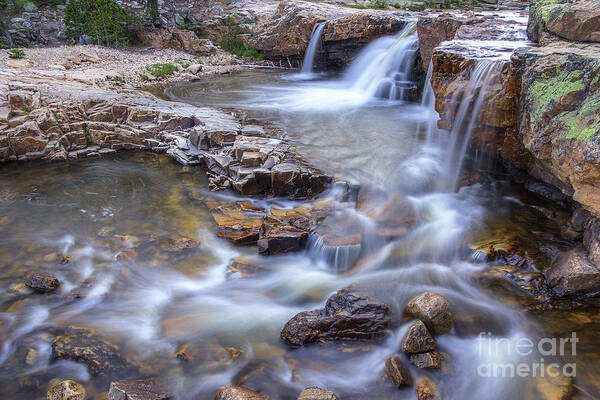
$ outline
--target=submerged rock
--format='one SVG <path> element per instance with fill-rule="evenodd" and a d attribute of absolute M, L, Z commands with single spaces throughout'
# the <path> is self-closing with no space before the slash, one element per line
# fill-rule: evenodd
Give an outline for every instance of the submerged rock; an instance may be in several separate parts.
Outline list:
<path fill-rule="evenodd" d="M 253 244 L 258 241 L 260 228 L 261 228 L 263 219 L 262 210 L 258 210 L 248 205 L 247 202 L 236 202 L 215 207 L 210 209 L 210 213 L 217 225 L 217 236 L 229 239 L 238 244 Z"/>
<path fill-rule="evenodd" d="M 527 397 L 543 400 L 568 400 L 572 398 L 574 390 L 572 377 L 564 376 L 556 367 L 548 365 L 545 369 L 543 376 L 537 376 L 535 379 L 531 379 L 529 383 L 529 393 L 527 393 Z"/>
<path fill-rule="evenodd" d="M 86 400 L 86 391 L 84 387 L 80 384 L 72 380 L 65 380 L 51 386 L 46 395 L 46 400 Z"/>
<path fill-rule="evenodd" d="M 230 275 L 238 275 L 242 277 L 255 277 L 266 273 L 270 270 L 267 266 L 262 264 L 257 260 L 253 258 L 243 257 L 236 257 L 229 262 L 227 274 Z"/>
<path fill-rule="evenodd" d="M 261 393 L 247 388 L 242 386 L 222 386 L 217 392 L 215 396 L 215 400 L 269 400 L 269 397 Z"/>
<path fill-rule="evenodd" d="M 40 292 L 51 292 L 57 289 L 60 285 L 60 281 L 55 277 L 51 275 L 35 273 L 26 278 L 25 285 L 34 290 Z"/>
<path fill-rule="evenodd" d="M 422 321 L 434 335 L 441 335 L 450 332 L 453 326 L 453 318 L 449 304 L 445 298 L 438 294 L 433 292 L 425 292 L 415 297 L 408 303 L 405 311 L 408 316 Z"/>
<path fill-rule="evenodd" d="M 297 400 L 341 400 L 335 394 L 334 392 L 327 390 L 321 389 L 317 387 L 311 387 L 303 390 L 300 394 Z"/>
<path fill-rule="evenodd" d="M 435 350 L 437 346 L 437 341 L 430 333 L 425 324 L 419 320 L 410 326 L 403 339 L 401 347 L 404 352 L 408 354 L 423 353 Z"/>
<path fill-rule="evenodd" d="M 425 376 L 419 376 L 417 379 L 415 391 L 417 396 L 417 400 L 441 400 L 442 397 L 438 390 L 437 385 L 429 377 Z"/>
<path fill-rule="evenodd" d="M 394 356 L 387 359 L 385 363 L 387 375 L 398 388 L 412 385 L 412 378 L 408 369 L 401 360 L 399 356 Z"/>
<path fill-rule="evenodd" d="M 281 332 L 281 338 L 287 343 L 294 346 L 299 346 L 323 340 L 355 340 L 375 338 L 383 336 L 388 333 L 388 326 L 390 322 L 390 307 L 386 304 L 374 301 L 364 295 L 357 293 L 356 288 L 344 288 L 328 299 L 325 308 L 311 311 L 301 312 L 288 321 Z"/>
<path fill-rule="evenodd" d="M 196 248 L 200 246 L 200 242 L 196 240 L 190 238 L 180 237 L 173 237 L 161 242 L 161 248 L 166 251 L 172 252 L 176 252 L 181 251 L 187 249 Z"/>
<path fill-rule="evenodd" d="M 92 376 L 105 373 L 114 374 L 121 374 L 126 372 L 132 367 L 121 355 L 118 346 L 92 329 L 80 327 L 71 327 L 66 329 L 63 333 L 55 338 L 52 344 L 52 360 L 70 360 L 86 364 Z"/>
<path fill-rule="evenodd" d="M 171 400 L 173 395 L 165 382 L 155 379 L 147 379 L 145 380 L 127 380 L 111 382 L 107 400 Z"/>
<path fill-rule="evenodd" d="M 600 271 L 597 266 L 592 263 L 582 248 L 576 248 L 559 256 L 554 262 L 550 268 L 545 271 L 546 280 L 556 294 L 560 296 L 565 296 L 579 294 L 592 294 L 600 292 Z"/>

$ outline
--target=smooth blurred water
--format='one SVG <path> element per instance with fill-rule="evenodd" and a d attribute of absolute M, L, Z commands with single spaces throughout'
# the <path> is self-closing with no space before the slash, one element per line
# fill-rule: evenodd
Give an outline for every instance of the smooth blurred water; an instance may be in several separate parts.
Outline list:
<path fill-rule="evenodd" d="M 241 200 L 231 192 L 210 193 L 203 170 L 186 168 L 161 155 L 137 154 L 58 165 L 0 166 L 0 218 L 8 217 L 0 227 L 0 334 L 3 342 L 0 357 L 0 392 L 5 398 L 36 399 L 42 397 L 51 378 L 73 378 L 86 385 L 90 398 L 107 390 L 110 380 L 161 376 L 170 380 L 181 399 L 212 399 L 219 386 L 235 383 L 262 390 L 275 399 L 295 399 L 302 388 L 315 385 L 334 390 L 343 400 L 415 398 L 414 389 L 399 390 L 382 378 L 385 358 L 400 353 L 400 342 L 409 324 L 401 316 L 409 299 L 425 291 L 435 291 L 449 300 L 457 325 L 451 333 L 439 337 L 439 349 L 449 355 L 449 370 L 424 372 L 411 367 L 411 373 L 431 375 L 447 399 L 474 399 L 539 398 L 531 391 L 529 379 L 478 377 L 477 366 L 487 362 L 517 363 L 530 361 L 509 351 L 482 352 L 477 336 L 482 331 L 514 343 L 523 338 L 536 338 L 549 332 L 557 335 L 571 329 L 546 316 L 540 321 L 519 311 L 520 296 L 500 291 L 495 295 L 481 288 L 472 277 L 487 267 L 468 246 L 484 232 L 502 226 L 530 235 L 542 246 L 557 246 L 558 223 L 539 211 L 549 205 L 525 192 L 519 186 L 497 178 L 464 186 L 456 190 L 440 189 L 439 182 L 465 177 L 469 160 L 465 151 L 459 164 L 447 164 L 449 134 L 431 127 L 436 117 L 427 100 L 420 105 L 393 98 L 383 99 L 374 91 L 357 89 L 346 76 L 298 82 L 281 73 L 245 72 L 202 82 L 186 83 L 165 88 L 164 97 L 193 104 L 222 107 L 282 130 L 309 162 L 335 176 L 392 194 L 406 195 L 418 218 L 414 227 L 403 237 L 388 241 L 374 235 L 377 223 L 347 205 L 337 191 L 326 194 L 340 209 L 341 219 L 358 220 L 364 237 L 359 249 L 349 248 L 332 255 L 320 250 L 318 242 L 301 253 L 259 258 L 254 247 L 236 247 L 217 236 L 205 202 Z M 354 283 L 394 309 L 392 332 L 383 342 L 327 343 L 290 349 L 278 337 L 285 322 L 298 312 L 321 307 L 333 292 Z M 67 326 L 93 327 L 119 344 L 123 356 L 142 368 L 129 375 L 90 376 L 80 363 L 49 360 L 53 329 Z M 28 271 L 51 272 L 63 282 L 57 294 L 19 296 L 16 286 Z M 230 259 L 246 255 L 265 267 L 265 273 L 245 278 L 227 271 Z M 162 245 L 172 237 L 185 237 L 201 241 L 200 247 L 173 253 Z M 186 365 L 173 356 L 183 343 L 199 349 L 199 363 Z M 589 388 L 598 374 L 597 365 L 582 356 L 577 360 L 587 367 L 579 383 Z M 301 203 L 278 199 L 248 199 L 263 207 L 292 207 Z M 67 295 L 87 280 L 94 283 L 87 296 L 76 300 Z M 587 331 L 586 354 L 597 352 L 593 330 L 576 325 L 583 336 Z M 117 260 L 120 250 L 136 249 L 135 261 Z M 243 351 L 234 361 L 228 355 L 227 346 Z M 72 256 L 68 264 L 59 263 L 63 253 Z M 358 254 L 360 261 L 347 269 L 340 265 L 351 264 Z"/>

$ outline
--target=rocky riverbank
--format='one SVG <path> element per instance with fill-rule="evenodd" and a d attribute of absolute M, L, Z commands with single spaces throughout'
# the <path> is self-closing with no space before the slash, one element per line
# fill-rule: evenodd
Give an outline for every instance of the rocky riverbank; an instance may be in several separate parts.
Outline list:
<path fill-rule="evenodd" d="M 577 272 L 559 263 L 546 273 L 552 285 L 561 296 L 584 292 L 593 295 L 600 289 L 596 282 L 600 272 L 595 264 L 596 242 L 594 227 L 598 216 L 597 185 L 598 167 L 596 143 L 598 106 L 596 96 L 600 58 L 600 46 L 592 42 L 570 42 L 563 39 L 577 34 L 564 33 L 561 38 L 554 32 L 561 23 L 555 21 L 551 28 L 538 27 L 535 4 L 527 32 L 530 39 L 541 41 L 540 45 L 525 41 L 525 25 L 521 22 L 508 23 L 513 30 L 497 29 L 497 22 L 458 19 L 446 16 L 420 21 L 420 25 L 440 32 L 437 36 L 440 43 L 433 53 L 432 85 L 436 96 L 436 109 L 442 117 L 437 126 L 450 131 L 455 123 L 457 102 L 463 101 L 467 89 L 477 64 L 494 61 L 497 65 L 493 84 L 485 88 L 482 101 L 486 105 L 472 119 L 471 145 L 475 148 L 499 155 L 502 159 L 545 184 L 541 185 L 531 182 L 527 187 L 552 200 L 561 202 L 576 211 L 573 218 L 581 218 L 576 229 L 588 252 L 588 258 Z M 554 18 L 568 20 L 575 24 L 561 22 L 577 33 L 578 26 L 568 11 Z M 579 278 L 588 282 L 582 286 L 574 283 Z M 594 40 L 587 36 L 577 40 Z M 578 6 L 574 6 L 574 13 L 578 15 Z M 476 96 L 469 100 L 474 104 Z"/>
<path fill-rule="evenodd" d="M 564 207 L 538 205 L 536 211 L 560 225 L 558 231 L 529 232 L 524 226 L 503 225 L 496 231 L 482 234 L 468 247 L 456 251 L 473 254 L 495 265 L 474 274 L 473 280 L 493 289 L 503 285 L 527 298 L 519 306 L 528 311 L 580 307 L 600 292 L 600 264 L 597 151 L 596 147 L 600 51 L 597 44 L 570 43 L 564 39 L 598 40 L 581 29 L 564 29 L 582 18 L 579 4 L 559 18 L 556 10 L 540 10 L 529 37 L 546 45 L 537 47 L 526 41 L 525 12 L 460 12 L 426 15 L 410 12 L 360 10 L 303 2 L 248 2 L 257 10 L 237 15 L 248 29 L 243 39 L 273 61 L 295 65 L 301 60 L 316 23 L 325 23 L 318 63 L 334 70 L 346 65 L 367 43 L 380 36 L 395 33 L 416 20 L 421 52 L 415 68 L 422 75 L 431 64 L 431 83 L 441 130 L 452 131 L 457 119 L 457 102 L 470 111 L 477 100 L 486 105 L 472 118 L 471 147 L 499 155 L 530 190 Z M 189 197 L 203 202 L 216 226 L 216 235 L 238 245 L 253 245 L 261 255 L 282 255 L 317 246 L 335 272 L 355 272 L 363 269 L 387 242 L 409 235 L 420 217 L 408 196 L 345 183 L 307 163 L 279 128 L 270 123 L 248 119 L 241 113 L 162 100 L 142 90 L 157 83 L 200 79 L 244 69 L 246 61 L 228 54 L 182 28 L 157 28 L 145 38 L 154 48 L 110 50 L 94 46 L 74 46 L 26 50 L 27 61 L 0 60 L 11 66 L 0 73 L 4 103 L 0 120 L 0 161 L 22 166 L 28 161 L 66 162 L 112 154 L 119 151 L 144 151 L 165 153 L 184 166 L 204 168 L 211 191 L 229 190 L 251 199 L 210 198 L 197 193 Z M 294 349 L 315 343 L 364 341 L 366 347 L 389 336 L 404 317 L 412 321 L 385 363 L 386 379 L 399 388 L 413 386 L 418 399 L 440 398 L 446 389 L 420 370 L 447 372 L 453 362 L 438 345 L 438 337 L 453 332 L 460 338 L 472 337 L 484 328 L 502 331 L 504 326 L 484 314 L 451 313 L 451 299 L 429 291 L 391 305 L 352 285 L 335 292 L 322 307 L 297 313 L 281 328 L 281 340 Z M 52 362 L 73 361 L 86 365 L 92 376 L 153 376 L 153 368 L 135 365 L 111 337 L 91 329 L 71 326 L 54 328 L 47 340 Z M 169 399 L 175 390 L 164 380 L 111 380 L 108 399 L 146 398 Z M 187 341 L 173 355 L 181 368 L 187 368 L 199 359 L 216 359 L 219 365 L 235 361 L 245 350 L 217 345 L 206 354 Z M 235 385 L 218 388 L 215 399 L 269 399 L 253 385 L 243 386 L 254 371 L 241 370 L 231 380 Z M 254 278 L 270 270 L 261 259 L 237 256 L 228 262 L 227 277 Z M 390 250 L 389 264 L 402 260 L 429 260 L 435 242 Z M 74 380 L 56 381 L 49 385 L 48 399 L 85 398 L 85 389 Z M 22 283 L 37 295 L 55 293 L 62 283 L 53 275 L 33 274 Z M 558 382 L 531 382 L 534 393 L 571 394 L 574 382 L 560 378 Z M 129 237 L 116 235 L 112 238 L 124 242 L 115 259 L 124 264 L 134 261 L 141 247 L 127 243 Z M 199 240 L 178 237 L 164 244 L 167 252 L 199 248 Z M 333 391 L 312 387 L 300 392 L 298 399 L 340 399 Z M 173 63 L 175 70 L 166 77 L 149 76 L 148 65 Z M 480 84 L 472 79 L 481 63 L 489 63 L 493 80 Z M 272 205 L 251 201 L 253 197 L 304 201 L 301 205 L 285 203 Z M 166 332 L 183 323 L 187 316 L 162 321 Z M 218 42 L 223 20 L 216 17 L 211 39 Z M 576 323 L 594 324 L 597 315 L 578 314 Z M 318 196 L 332 188 L 338 193 L 334 200 Z M 295 359 L 288 358 L 289 372 L 296 379 Z M 378 245 L 367 247 L 369 235 Z M 485 183 L 485 177 L 468 178 Z M 73 298 L 86 297 L 75 291 Z M 415 380 L 410 371 L 420 372 Z"/>

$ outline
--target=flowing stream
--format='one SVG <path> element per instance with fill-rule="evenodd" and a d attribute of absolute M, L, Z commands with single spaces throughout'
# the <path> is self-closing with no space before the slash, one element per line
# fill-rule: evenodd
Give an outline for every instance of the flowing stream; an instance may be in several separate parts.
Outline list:
<path fill-rule="evenodd" d="M 212 399 L 219 386 L 235 383 L 262 390 L 274 399 L 295 399 L 303 387 L 318 386 L 335 391 L 341 399 L 414 399 L 414 387 L 400 390 L 383 379 L 386 358 L 400 353 L 400 342 L 410 323 L 401 318 L 406 303 L 424 291 L 435 291 L 449 300 L 455 319 L 455 330 L 438 338 L 440 350 L 448 355 L 449 365 L 441 371 L 411 369 L 411 375 L 426 374 L 436 381 L 445 399 L 473 399 L 540 398 L 536 377 L 481 376 L 480 366 L 492 363 L 537 363 L 538 355 L 521 356 L 514 349 L 519 340 L 579 333 L 581 350 L 577 355 L 577 384 L 593 394 L 600 371 L 594 355 L 600 354 L 598 331 L 584 319 L 600 323 L 597 313 L 570 320 L 563 313 L 525 314 L 519 310 L 525 296 L 500 286 L 490 291 L 473 278 L 490 266 L 472 244 L 488 236 L 500 239 L 516 237 L 545 250 L 567 245 L 553 216 L 561 210 L 475 162 L 466 151 L 472 113 L 485 106 L 479 93 L 494 79 L 494 62 L 475 65 L 470 84 L 475 108 L 457 102 L 457 123 L 452 133 L 436 129 L 430 86 L 426 85 L 422 104 L 405 101 L 405 89 L 417 87 L 410 77 L 417 49 L 413 25 L 395 37 L 383 38 L 371 43 L 340 78 L 296 80 L 278 72 L 244 72 L 207 81 L 169 86 L 163 96 L 197 105 L 224 107 L 283 130 L 308 162 L 344 180 L 407 196 L 417 215 L 417 225 L 405 236 L 389 242 L 373 234 L 377 223 L 357 211 L 345 209 L 343 218 L 358 220 L 366 232 L 361 246 L 330 255 L 315 242 L 300 253 L 282 256 L 258 257 L 255 247 L 237 247 L 218 237 L 204 202 L 241 199 L 230 192 L 210 193 L 202 169 L 181 167 L 163 155 L 137 154 L 51 166 L 0 167 L 0 285 L 0 336 L 0 392 L 4 398 L 41 399 L 51 378 L 74 379 L 85 384 L 90 399 L 106 391 L 110 380 L 160 376 L 169 379 L 181 399 Z M 278 339 L 281 328 L 296 313 L 321 307 L 333 292 L 354 283 L 393 307 L 395 322 L 391 334 L 382 341 L 315 344 L 291 350 Z M 92 376 L 80 362 L 51 360 L 51 342 L 61 327 L 91 327 L 119 345 L 120 354 L 139 367 L 136 374 L 127 370 Z M 53 273 L 63 282 L 57 294 L 24 296 L 19 285 L 26 271 L 36 268 Z M 231 258 L 247 256 L 265 266 L 267 273 L 244 277 L 227 271 Z M 177 236 L 201 241 L 198 248 L 179 250 L 170 245 Z M 185 344 L 199 350 L 185 363 L 173 356 Z M 300 202 L 247 199 L 268 207 L 294 207 Z M 92 282 L 91 289 L 81 299 L 68 295 Z M 343 199 L 334 191 L 325 195 L 341 205 Z M 469 181 L 473 175 L 484 175 L 486 179 Z M 60 263 L 62 255 L 70 255 L 69 263 Z M 502 346 L 495 346 L 494 338 L 503 339 Z M 480 340 L 479 333 L 485 332 L 489 340 Z"/>
<path fill-rule="evenodd" d="M 312 34 L 311 39 L 304 58 L 301 70 L 301 75 L 304 77 L 309 77 L 312 75 L 314 68 L 315 55 L 321 42 L 321 35 L 323 30 L 325 26 L 325 23 L 319 23 L 315 25 Z"/>

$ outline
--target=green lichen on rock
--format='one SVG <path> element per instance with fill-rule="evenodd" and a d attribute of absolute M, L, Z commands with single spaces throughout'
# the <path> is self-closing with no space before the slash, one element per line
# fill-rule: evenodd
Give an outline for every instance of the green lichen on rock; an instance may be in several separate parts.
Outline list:
<path fill-rule="evenodd" d="M 554 68 L 549 66 L 540 60 L 534 61 L 537 65 L 527 79 L 525 100 L 530 114 L 538 129 L 545 131 L 549 129 L 554 132 L 552 142 L 562 139 L 574 139 L 584 142 L 588 142 L 600 134 L 600 60 L 588 53 L 582 52 L 575 52 L 568 55 L 552 59 L 550 65 L 558 65 Z"/>
<path fill-rule="evenodd" d="M 528 38 L 534 41 L 538 41 L 543 32 L 547 32 L 546 23 L 552 18 L 558 17 L 569 7 L 566 0 L 534 0 L 530 7 L 528 26 L 527 28 Z"/>
<path fill-rule="evenodd" d="M 570 11 L 570 4 L 554 4 L 550 3 L 542 6 L 540 9 L 541 18 L 545 25 L 553 21 L 557 21 Z"/>
<path fill-rule="evenodd" d="M 583 71 L 577 70 L 572 71 L 565 69 L 561 70 L 557 68 L 554 75 L 552 76 L 545 72 L 541 74 L 533 83 L 526 98 L 532 107 L 534 117 L 540 120 L 550 106 L 554 105 L 563 97 L 573 93 L 585 90 L 585 83 L 583 80 L 584 75 Z"/>
<path fill-rule="evenodd" d="M 560 120 L 570 129 L 566 136 L 568 138 L 574 138 L 583 141 L 590 141 L 596 134 L 600 133 L 600 93 L 595 94 L 595 95 L 588 97 L 583 101 L 579 110 L 567 113 L 561 116 Z"/>

